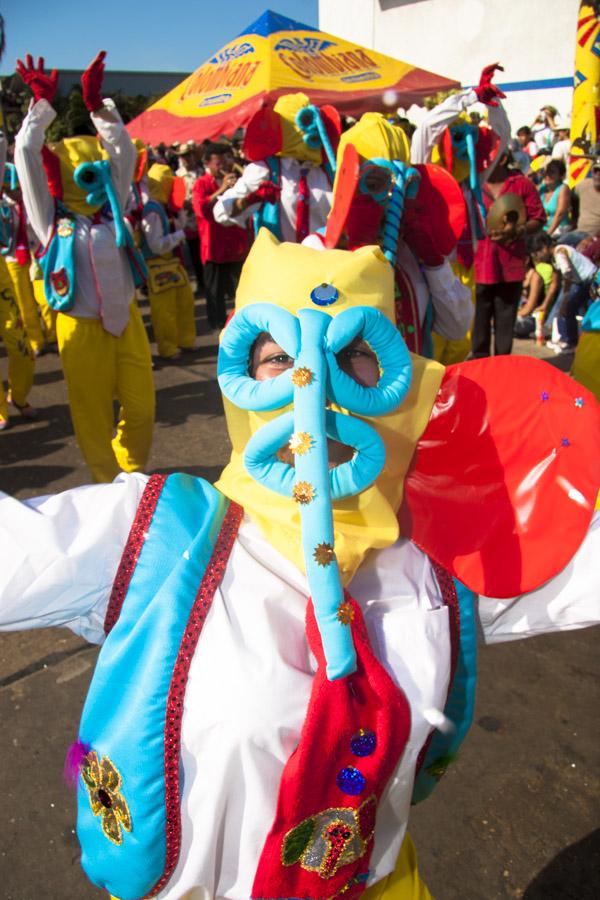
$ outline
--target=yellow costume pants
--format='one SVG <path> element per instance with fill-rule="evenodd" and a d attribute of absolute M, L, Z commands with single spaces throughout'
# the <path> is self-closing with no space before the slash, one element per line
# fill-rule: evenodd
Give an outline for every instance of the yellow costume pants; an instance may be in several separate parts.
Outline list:
<path fill-rule="evenodd" d="M 471 330 L 469 330 L 463 339 L 451 339 L 445 338 L 433 331 L 432 335 L 434 360 L 444 365 L 450 365 L 464 361 L 467 357 L 471 350 Z M 469 288 L 473 305 L 475 296 L 474 267 L 466 269 L 460 262 L 455 261 L 451 263 L 454 274 L 458 277 L 462 284 Z"/>
<path fill-rule="evenodd" d="M 42 279 L 36 279 L 32 281 L 34 297 L 38 306 L 43 325 L 45 340 L 47 344 L 56 343 L 56 321 L 57 313 L 48 305 L 44 289 L 44 283 Z"/>
<path fill-rule="evenodd" d="M 78 444 L 96 482 L 111 482 L 121 470 L 128 472 L 143 470 L 147 464 L 153 433 L 155 401 L 150 349 L 139 310 L 134 302 L 131 306 L 130 320 L 121 337 L 114 337 L 104 330 L 99 320 L 73 317 L 59 312 L 57 319 L 57 334 L 60 354 L 68 390 L 71 416 Z M 115 433 L 113 403 L 115 398 L 120 402 L 119 419 Z"/>
<path fill-rule="evenodd" d="M 403 842 L 394 872 L 381 881 L 366 890 L 360 900 L 433 900 L 432 896 L 420 878 L 418 872 L 416 853 L 413 842 L 407 832 Z M 119 899 L 111 895 L 111 900 Z"/>
<path fill-rule="evenodd" d="M 7 261 L 7 267 L 13 284 L 14 290 L 26 333 L 32 349 L 35 353 L 43 350 L 45 343 L 29 273 L 29 265 L 23 266 L 16 262 Z"/>
<path fill-rule="evenodd" d="M 194 298 L 189 280 L 185 285 L 168 289 L 159 293 L 149 292 L 149 298 L 153 331 L 159 355 L 164 358 L 169 358 L 176 354 L 179 348 L 189 349 L 194 347 L 196 336 L 196 328 L 194 310 Z"/>
<path fill-rule="evenodd" d="M 596 397 L 600 402 L 600 332 L 582 332 L 576 350 L 570 375 L 577 381 L 593 392 Z"/>
<path fill-rule="evenodd" d="M 18 406 L 25 406 L 33 382 L 34 364 L 32 352 L 23 328 L 19 309 L 15 298 L 13 286 L 5 260 L 0 257 L 0 336 L 3 340 L 8 358 L 8 383 L 13 399 Z M 0 419 L 5 420 L 9 417 L 3 382 L 0 379 Z"/>

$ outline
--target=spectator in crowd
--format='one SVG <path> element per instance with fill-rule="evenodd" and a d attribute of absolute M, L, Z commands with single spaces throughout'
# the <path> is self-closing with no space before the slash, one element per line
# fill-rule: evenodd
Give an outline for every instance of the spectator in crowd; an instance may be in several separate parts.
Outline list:
<path fill-rule="evenodd" d="M 557 125 L 555 131 L 555 142 L 552 148 L 552 158 L 562 160 L 566 167 L 568 164 L 571 145 L 570 134 L 571 118 L 568 114 L 563 122 Z"/>
<path fill-rule="evenodd" d="M 539 149 L 535 141 L 534 141 L 532 132 L 530 126 L 522 126 L 516 131 L 517 139 L 520 145 L 520 149 L 531 158 L 535 157 L 537 154 Z"/>
<path fill-rule="evenodd" d="M 531 169 L 531 164 L 532 160 L 530 156 L 522 147 L 520 141 L 516 138 L 512 138 L 509 143 L 509 148 L 515 165 L 524 175 L 528 175 Z"/>
<path fill-rule="evenodd" d="M 203 275 L 200 257 L 200 242 L 198 232 L 198 226 L 193 208 L 192 193 L 195 182 L 203 173 L 202 169 L 199 165 L 196 157 L 194 143 L 186 142 L 179 145 L 176 152 L 179 161 L 179 165 L 176 171 L 177 176 L 183 178 L 185 185 L 185 197 L 183 208 L 186 214 L 184 225 L 186 244 L 192 269 L 195 275 L 197 284 L 196 296 L 198 296 L 203 285 Z"/>
<path fill-rule="evenodd" d="M 526 213 L 525 222 L 519 224 L 513 216 L 506 216 L 502 227 L 489 233 L 478 242 L 475 257 L 476 304 L 472 338 L 472 357 L 477 358 L 489 356 L 492 324 L 494 328 L 494 355 L 510 354 L 512 350 L 513 331 L 524 280 L 527 255 L 525 238 L 539 231 L 547 219 L 538 193 L 530 180 L 511 167 L 512 159 L 509 152 L 505 151 L 483 188 L 484 203 L 487 210 L 496 199 L 507 193 L 515 194 L 522 198 Z"/>
<path fill-rule="evenodd" d="M 248 229 L 233 225 L 227 227 L 215 221 L 213 209 L 218 198 L 226 191 L 234 186 L 238 176 L 233 172 L 234 158 L 228 148 L 214 145 L 206 150 L 204 159 L 205 173 L 196 180 L 192 193 L 194 211 L 198 224 L 201 260 L 203 265 L 208 325 L 211 329 L 224 327 L 226 317 L 226 302 L 234 299 L 242 264 L 248 251 Z"/>
<path fill-rule="evenodd" d="M 540 196 L 548 219 L 544 229 L 549 235 L 557 237 L 569 231 L 571 227 L 569 211 L 571 204 L 571 192 L 565 180 L 566 174 L 566 167 L 563 161 L 559 159 L 550 159 L 543 172 L 543 180 L 539 190 Z"/>
<path fill-rule="evenodd" d="M 526 274 L 523 286 L 522 302 L 518 312 L 515 327 L 515 336 L 522 338 L 531 335 L 535 329 L 534 312 L 539 311 L 545 319 L 552 308 L 559 294 L 561 283 L 560 275 L 553 263 L 553 242 L 549 235 L 543 231 L 535 234 L 528 240 L 527 244 L 532 264 Z"/>
<path fill-rule="evenodd" d="M 576 184 L 571 193 L 572 201 L 572 217 L 575 230 L 561 237 L 561 243 L 577 247 L 585 237 L 597 237 L 600 233 L 600 153 L 594 159 L 590 176 Z"/>
<path fill-rule="evenodd" d="M 556 119 L 558 112 L 555 107 L 548 105 L 542 107 L 531 126 L 531 130 L 533 138 L 538 148 L 538 153 L 542 149 L 551 150 L 554 140 L 554 131 L 556 127 Z"/>
<path fill-rule="evenodd" d="M 559 340 L 557 344 L 550 343 L 551 348 L 558 352 L 574 350 L 578 341 L 578 327 L 577 316 L 584 313 L 589 304 L 590 294 L 590 287 L 597 271 L 597 265 L 588 257 L 571 246 L 558 244 L 553 251 L 553 259 L 563 278 L 563 285 L 557 304 L 557 320 L 559 336 Z"/>

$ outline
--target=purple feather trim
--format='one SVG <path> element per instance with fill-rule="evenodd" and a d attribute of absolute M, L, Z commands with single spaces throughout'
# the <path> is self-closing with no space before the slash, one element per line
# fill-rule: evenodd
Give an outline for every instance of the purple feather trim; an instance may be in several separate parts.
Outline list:
<path fill-rule="evenodd" d="M 64 779 L 68 785 L 75 787 L 85 758 L 91 749 L 91 745 L 85 743 L 78 739 L 68 748 L 65 760 L 64 769 Z"/>

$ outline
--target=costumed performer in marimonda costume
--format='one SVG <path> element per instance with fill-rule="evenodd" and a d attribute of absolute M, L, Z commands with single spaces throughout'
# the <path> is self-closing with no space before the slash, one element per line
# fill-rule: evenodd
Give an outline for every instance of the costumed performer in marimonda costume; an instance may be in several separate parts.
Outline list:
<path fill-rule="evenodd" d="M 303 93 L 280 96 L 273 108 L 266 107 L 258 111 L 248 123 L 243 143 L 243 155 L 251 161 L 233 187 L 223 193 L 213 207 L 214 218 L 219 224 L 243 226 L 252 218 L 256 235 L 261 227 L 266 227 L 280 240 L 300 243 L 311 233 L 324 228 L 331 205 L 333 180 L 335 173 L 335 155 L 341 129 L 340 117 L 333 106 L 315 107 Z"/>
<path fill-rule="evenodd" d="M 499 98 L 506 96 L 492 81 L 495 69 L 503 69 L 497 63 L 483 68 L 478 87 L 456 92 L 427 113 L 412 135 L 410 157 L 413 164 L 437 163 L 447 168 L 461 185 L 467 206 L 467 219 L 457 247 L 453 267 L 457 275 L 469 289 L 474 303 L 474 256 L 477 240 L 485 235 L 485 212 L 481 190 L 509 143 L 511 135 L 510 123 Z M 434 358 L 445 364 L 460 362 L 466 358 L 471 348 L 470 334 L 457 341 L 449 339 L 433 330 Z M 470 121 L 466 112 L 476 101 L 488 106 L 488 122 L 477 125 Z"/>
<path fill-rule="evenodd" d="M 189 475 L 121 475 L 112 485 L 92 486 L 21 503 L 2 497 L 0 622 L 5 630 L 63 624 L 102 646 L 69 764 L 77 780 L 82 865 L 91 880 L 117 898 L 276 900 L 280 898 L 427 898 L 406 828 L 410 803 L 427 795 L 469 728 L 474 699 L 477 620 L 488 643 L 591 624 L 600 620 L 599 584 L 600 518 L 592 515 L 600 481 L 600 411 L 592 395 L 568 376 L 529 357 L 487 359 L 449 368 L 409 354 L 395 324 L 393 272 L 377 246 L 351 252 L 282 244 L 263 229 L 244 265 L 233 316 L 220 336 L 219 377 L 234 451 L 216 487 Z M 444 715 L 456 723 L 453 732 L 435 732 Z M 561 522 L 557 540 L 551 543 L 550 522 Z"/>
<path fill-rule="evenodd" d="M 447 171 L 434 164 L 410 166 L 408 141 L 402 128 L 391 125 L 380 113 L 366 113 L 359 122 L 342 135 L 339 144 L 333 206 L 324 236 L 311 235 L 305 243 L 315 246 L 355 248 L 378 243 L 394 269 L 396 321 L 409 350 L 431 358 L 433 354 L 432 329 L 446 340 L 460 339 L 469 328 L 473 313 L 470 293 L 453 272 L 447 258 L 454 250 L 465 223 L 466 209 L 460 187 Z"/>
<path fill-rule="evenodd" d="M 6 217 L 0 210 L 0 337 L 4 345 L 8 361 L 8 398 L 16 409 L 27 418 L 36 416 L 36 411 L 27 400 L 33 383 L 34 373 L 34 359 L 33 352 L 24 329 L 21 315 L 16 299 L 13 285 L 3 253 L 10 249 L 13 237 L 11 225 L 12 219 L 11 211 Z M 9 413 L 7 399 L 4 388 L 4 382 L 0 378 L 0 432 L 9 426 Z M 6 159 L 6 139 L 4 133 L 0 130 L 0 184 L 4 183 Z M 3 38 L 1 23 L 0 32 Z"/>
<path fill-rule="evenodd" d="M 148 293 L 153 331 L 159 354 L 164 359 L 178 359 L 181 354 L 181 349 L 190 350 L 194 348 L 196 337 L 196 327 L 194 311 L 194 296 L 183 261 L 180 248 L 186 237 L 183 229 L 175 226 L 169 214 L 169 203 L 175 177 L 170 167 L 155 163 L 146 172 L 146 165 L 136 187 L 140 199 L 139 212 L 139 232 L 142 252 L 148 269 Z"/>
<path fill-rule="evenodd" d="M 590 290 L 592 302 L 581 323 L 581 332 L 572 364 L 571 375 L 593 393 L 600 402 L 600 267 L 596 274 Z"/>
<path fill-rule="evenodd" d="M 33 92 L 33 102 L 15 140 L 15 160 L 28 220 L 45 251 L 39 260 L 44 272 L 44 290 L 48 304 L 57 311 L 57 338 L 68 392 L 71 417 L 79 446 L 95 481 L 110 481 L 121 471 L 138 471 L 146 467 L 152 438 L 154 418 L 154 392 L 149 344 L 135 299 L 135 285 L 145 278 L 145 265 L 122 218 L 134 171 L 137 152 L 112 101 L 101 97 L 105 53 L 101 51 L 82 76 L 83 98 L 99 137 L 83 136 L 67 138 L 57 144 L 44 144 L 45 130 L 57 115 L 51 105 L 57 90 L 57 71 L 45 75 L 41 58 L 36 69 L 31 57 L 17 64 L 17 72 Z M 113 399 L 120 402 L 119 420 L 114 438 Z"/>

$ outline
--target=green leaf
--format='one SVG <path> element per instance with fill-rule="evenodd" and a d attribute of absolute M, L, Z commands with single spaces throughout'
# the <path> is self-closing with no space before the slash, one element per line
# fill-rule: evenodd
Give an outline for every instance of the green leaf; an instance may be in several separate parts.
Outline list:
<path fill-rule="evenodd" d="M 314 831 L 315 821 L 313 818 L 308 818 L 301 823 L 286 835 L 284 842 L 282 857 L 282 861 L 284 865 L 289 866 L 298 861 L 311 840 Z"/>

